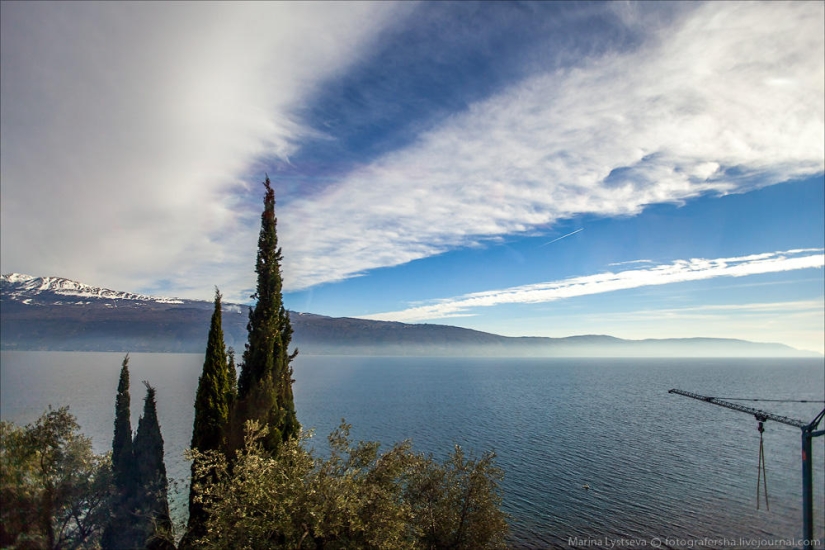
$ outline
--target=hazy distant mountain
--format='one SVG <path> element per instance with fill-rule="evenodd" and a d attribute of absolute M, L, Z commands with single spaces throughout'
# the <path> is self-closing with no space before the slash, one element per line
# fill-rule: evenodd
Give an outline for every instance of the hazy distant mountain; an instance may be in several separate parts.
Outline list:
<path fill-rule="evenodd" d="M 204 352 L 213 302 L 148 296 L 100 288 L 61 278 L 10 274 L 0 276 L 0 348 L 17 350 Z M 595 335 L 562 338 L 506 337 L 452 326 L 374 321 L 351 318 L 334 318 L 306 313 L 291 312 L 295 345 L 305 354 L 537 356 L 593 356 L 620 357 L 649 356 L 720 357 L 733 356 L 821 357 L 816 353 L 798 350 L 781 344 L 768 344 L 726 339 L 704 338 L 635 341 Z M 247 306 L 224 303 L 223 326 L 227 343 L 242 352 L 246 338 Z"/>

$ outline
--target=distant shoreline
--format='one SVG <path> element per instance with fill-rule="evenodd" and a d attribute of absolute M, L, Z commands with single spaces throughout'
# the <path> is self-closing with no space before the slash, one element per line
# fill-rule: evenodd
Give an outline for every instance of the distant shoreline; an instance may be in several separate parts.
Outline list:
<path fill-rule="evenodd" d="M 165 299 L 95 288 L 74 281 L 55 279 L 45 288 L 5 274 L 0 280 L 0 349 L 27 351 L 67 351 L 203 353 L 213 306 L 209 301 Z M 557 338 L 545 337 L 509 337 L 455 326 L 425 323 L 413 324 L 345 317 L 333 317 L 292 311 L 293 345 L 306 355 L 453 357 L 593 357 L 606 358 L 645 357 L 715 358 L 738 357 L 825 357 L 819 352 L 796 349 L 783 344 L 720 338 L 683 338 L 627 340 L 605 335 L 582 335 Z M 223 305 L 223 329 L 226 344 L 241 352 L 246 344 L 248 315 L 245 307 L 229 303 Z"/>

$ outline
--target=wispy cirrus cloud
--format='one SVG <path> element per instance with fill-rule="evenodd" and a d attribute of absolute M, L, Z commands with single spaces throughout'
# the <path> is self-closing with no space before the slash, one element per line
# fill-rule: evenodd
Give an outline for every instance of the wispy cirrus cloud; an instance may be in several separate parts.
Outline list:
<path fill-rule="evenodd" d="M 615 216 L 635 215 L 652 203 L 680 203 L 706 193 L 736 193 L 824 171 L 825 138 L 825 33 L 822 3 L 708 3 L 692 6 L 663 26 L 646 17 L 643 6 L 632 5 L 624 15 L 628 27 L 645 29 L 645 41 L 630 51 L 604 53 L 564 68 L 534 74 L 419 135 L 411 145 L 385 155 L 345 175 L 319 194 L 288 202 L 281 208 L 282 240 L 289 252 L 284 271 L 290 291 L 352 277 L 374 268 L 392 266 L 505 235 L 541 232 L 558 220 L 582 215 Z"/>
<path fill-rule="evenodd" d="M 471 315 L 475 309 L 507 304 L 528 304 L 543 303 L 577 297 L 637 288 L 711 279 L 721 277 L 737 277 L 823 267 L 825 263 L 825 255 L 821 249 L 806 249 L 780 252 L 775 252 L 728 258 L 678 260 L 669 264 L 656 265 L 648 268 L 606 273 L 468 294 L 398 311 L 368 315 L 363 318 L 390 321 L 411 322 Z"/>
<path fill-rule="evenodd" d="M 645 259 L 638 260 L 633 260 L 620 262 L 616 262 L 608 264 L 608 266 L 632 265 L 635 264 L 646 264 L 655 263 L 651 260 Z"/>

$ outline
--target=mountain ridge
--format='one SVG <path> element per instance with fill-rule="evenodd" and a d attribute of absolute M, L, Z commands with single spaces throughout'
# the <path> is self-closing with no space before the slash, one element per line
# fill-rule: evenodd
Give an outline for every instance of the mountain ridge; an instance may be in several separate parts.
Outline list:
<path fill-rule="evenodd" d="M 91 298 L 101 298 L 156 302 L 161 303 L 184 303 L 179 299 L 144 295 L 120 291 L 115 291 L 108 289 L 94 286 L 61 277 L 50 276 L 38 277 L 17 273 L 0 275 L 0 282 L 15 286 L 15 290 L 11 293 L 17 295 L 24 293 L 34 294 L 51 293 L 68 297 Z"/>
<path fill-rule="evenodd" d="M 0 276 L 0 348 L 6 350 L 191 352 L 200 353 L 204 348 L 213 305 L 211 301 L 156 297 L 102 288 L 59 277 L 41 277 L 13 273 Z M 559 338 L 537 337 L 508 337 L 455 326 L 432 324 L 411 324 L 346 317 L 335 318 L 311 313 L 290 312 L 294 333 L 293 343 L 305 354 L 347 355 L 409 355 L 626 357 L 822 357 L 818 353 L 799 350 L 782 344 L 760 343 L 731 339 L 695 338 L 626 340 L 606 335 L 581 335 Z M 223 321 L 226 343 L 241 351 L 246 340 L 247 305 L 224 303 Z"/>

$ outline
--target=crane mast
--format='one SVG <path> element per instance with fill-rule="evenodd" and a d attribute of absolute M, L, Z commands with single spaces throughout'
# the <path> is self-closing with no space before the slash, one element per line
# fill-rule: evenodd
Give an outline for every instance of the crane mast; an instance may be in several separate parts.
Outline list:
<path fill-rule="evenodd" d="M 813 541 L 813 497 L 812 438 L 825 435 L 825 430 L 817 430 L 818 425 L 825 417 L 825 408 L 811 422 L 807 422 L 745 406 L 718 398 L 706 396 L 678 389 L 672 389 L 667 393 L 673 393 L 745 413 L 751 414 L 761 423 L 770 420 L 795 427 L 801 429 L 802 435 L 803 519 L 803 541 Z"/>

